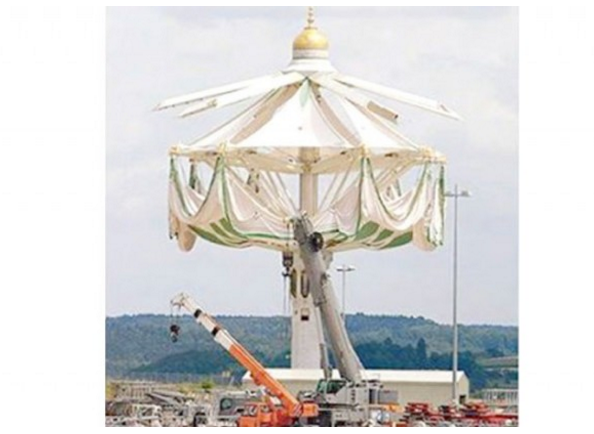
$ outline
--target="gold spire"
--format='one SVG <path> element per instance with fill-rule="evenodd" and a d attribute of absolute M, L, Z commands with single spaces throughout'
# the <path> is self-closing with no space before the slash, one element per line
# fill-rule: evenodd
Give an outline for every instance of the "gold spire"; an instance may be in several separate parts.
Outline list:
<path fill-rule="evenodd" d="M 315 21 L 314 10 L 312 6 L 308 7 L 307 28 L 315 28 L 314 23 Z"/>
<path fill-rule="evenodd" d="M 317 28 L 315 25 L 315 19 L 313 7 L 309 6 L 307 14 L 307 24 L 300 34 L 296 37 L 293 43 L 293 50 L 328 50 L 329 45 L 328 40 Z"/>

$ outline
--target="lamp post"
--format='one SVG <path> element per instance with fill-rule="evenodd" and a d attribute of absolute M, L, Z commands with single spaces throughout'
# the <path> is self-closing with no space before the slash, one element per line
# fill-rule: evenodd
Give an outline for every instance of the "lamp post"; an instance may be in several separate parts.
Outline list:
<path fill-rule="evenodd" d="M 346 273 L 356 270 L 354 266 L 350 265 L 343 264 L 343 265 L 337 267 L 335 270 L 342 273 L 342 315 L 343 321 L 346 321 Z"/>
<path fill-rule="evenodd" d="M 453 349 L 452 362 L 453 366 L 452 371 L 452 399 L 455 407 L 457 408 L 459 404 L 458 399 L 458 386 L 457 382 L 458 360 L 458 335 L 457 312 L 457 280 L 458 268 L 457 264 L 458 246 L 458 197 L 467 198 L 471 196 L 470 192 L 466 190 L 459 191 L 457 183 L 455 186 L 454 192 L 446 192 L 444 197 L 453 198 L 454 200 L 454 234 L 453 257 Z"/>

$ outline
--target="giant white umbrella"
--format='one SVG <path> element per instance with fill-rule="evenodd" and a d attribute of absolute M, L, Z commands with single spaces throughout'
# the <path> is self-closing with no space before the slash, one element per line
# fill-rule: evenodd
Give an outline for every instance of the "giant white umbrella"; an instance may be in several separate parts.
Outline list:
<path fill-rule="evenodd" d="M 177 144 L 170 148 L 170 187 L 169 191 L 170 231 L 182 250 L 191 250 L 198 238 L 226 246 L 241 248 L 255 246 L 282 251 L 291 281 L 292 321 L 292 367 L 319 368 L 319 345 L 322 341 L 318 318 L 309 293 L 293 236 L 290 219 L 299 213 L 307 212 L 317 231 L 324 235 L 329 267 L 332 252 L 363 248 L 387 249 L 411 243 L 424 250 L 431 250 L 442 243 L 444 195 L 444 157 L 432 148 L 421 146 L 398 129 L 398 113 L 369 96 L 375 95 L 455 119 L 459 118 L 455 112 L 438 102 L 339 73 L 328 60 L 328 39 L 315 27 L 313 10 L 309 7 L 307 25 L 294 41 L 292 62 L 279 73 L 167 99 L 158 105 L 156 109 L 181 108 L 180 116 L 189 117 L 217 108 L 247 101 L 248 107 L 219 127 L 186 144 Z M 293 200 L 287 187 L 291 177 L 299 179 L 299 202 Z M 332 180 L 322 186 L 318 181 L 321 175 Z M 406 178 L 415 180 L 408 186 L 401 182 Z"/>

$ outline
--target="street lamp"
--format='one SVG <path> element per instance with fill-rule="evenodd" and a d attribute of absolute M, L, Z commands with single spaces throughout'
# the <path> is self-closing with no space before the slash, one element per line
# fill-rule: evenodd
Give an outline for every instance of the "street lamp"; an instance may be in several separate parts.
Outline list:
<path fill-rule="evenodd" d="M 455 406 L 457 408 L 459 404 L 458 399 L 458 386 L 457 382 L 458 360 L 458 335 L 457 312 L 457 275 L 458 271 L 457 266 L 457 253 L 458 211 L 458 198 L 469 198 L 471 195 L 469 191 L 465 190 L 459 191 L 457 183 L 455 186 L 454 192 L 446 192 L 444 197 L 454 198 L 454 235 L 453 258 L 453 348 L 452 391 L 452 399 Z"/>
<path fill-rule="evenodd" d="M 344 264 L 337 267 L 335 270 L 342 273 L 342 315 L 343 321 L 345 321 L 346 315 L 346 273 L 348 272 L 355 271 L 355 266 L 349 265 Z"/>

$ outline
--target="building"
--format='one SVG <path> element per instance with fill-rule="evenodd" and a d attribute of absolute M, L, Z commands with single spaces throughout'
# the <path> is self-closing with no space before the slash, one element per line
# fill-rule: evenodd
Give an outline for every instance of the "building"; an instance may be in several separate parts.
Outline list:
<path fill-rule="evenodd" d="M 422 370 L 365 370 L 366 379 L 373 379 L 381 381 L 386 389 L 398 391 L 400 405 L 412 402 L 426 402 L 435 406 L 452 403 L 452 371 Z M 266 371 L 279 381 L 295 395 L 300 391 L 315 390 L 318 380 L 323 377 L 322 369 L 283 369 L 273 368 Z M 469 381 L 464 372 L 457 371 L 459 400 L 463 402 L 469 395 Z M 245 388 L 253 390 L 257 388 L 249 374 L 247 372 L 241 381 Z M 333 370 L 333 378 L 339 378 L 338 371 Z"/>

